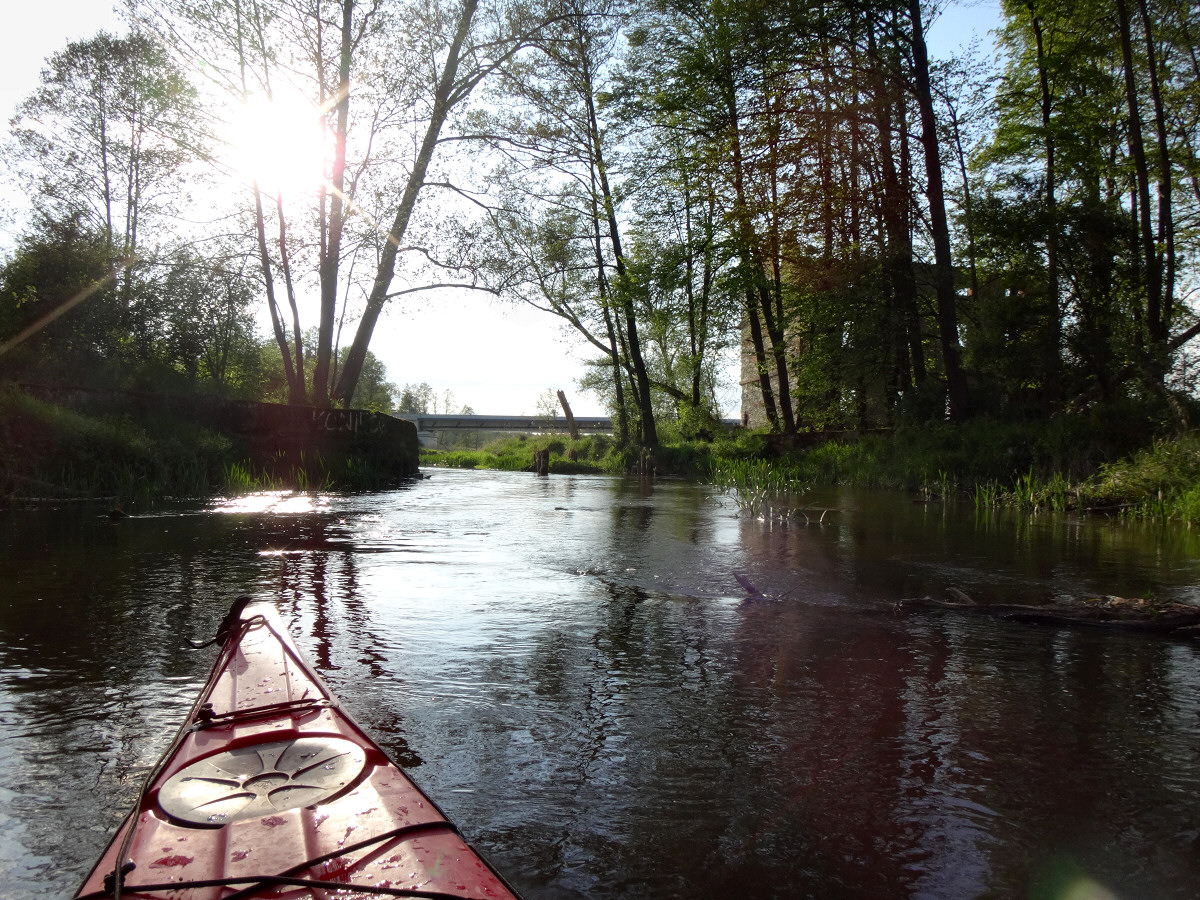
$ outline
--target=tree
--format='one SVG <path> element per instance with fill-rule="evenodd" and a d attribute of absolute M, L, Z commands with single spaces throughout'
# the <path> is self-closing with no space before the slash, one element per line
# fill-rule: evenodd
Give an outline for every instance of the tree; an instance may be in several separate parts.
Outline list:
<path fill-rule="evenodd" d="M 349 405 L 357 409 L 366 409 L 377 412 L 391 413 L 396 406 L 397 386 L 387 380 L 387 371 L 385 365 L 375 354 L 368 351 L 356 389 Z M 348 352 L 348 348 L 343 348 L 341 352 L 343 357 Z"/>
<path fill-rule="evenodd" d="M 754 349 L 764 406 L 772 426 L 789 433 L 795 431 L 788 364 L 787 319 L 783 287 L 782 230 L 779 181 L 783 164 L 779 154 L 786 119 L 777 74 L 792 61 L 786 9 L 759 3 L 736 5 L 715 2 L 696 5 L 671 1 L 656 3 L 635 32 L 635 66 L 655 120 L 705 138 L 697 156 L 720 189 L 724 233 L 738 261 L 739 291 Z"/>
<path fill-rule="evenodd" d="M 963 419 L 969 412 L 966 376 L 962 366 L 949 227 L 945 205 L 941 155 L 936 116 L 933 103 L 920 0 L 908 0 L 914 72 L 915 93 L 921 121 L 921 139 L 927 179 L 926 190 L 935 260 L 935 288 L 937 300 L 937 316 L 948 394 L 948 411 L 951 419 Z"/>
<path fill-rule="evenodd" d="M 144 365 L 154 362 L 159 368 L 155 375 L 168 372 L 184 384 L 253 399 L 260 388 L 259 343 L 251 307 L 257 297 L 244 257 L 222 255 L 220 246 L 209 246 L 206 256 L 187 249 L 152 257 L 138 266 L 138 302 L 128 318 L 130 354 Z"/>
<path fill-rule="evenodd" d="M 1065 10 L 1029 3 L 1007 5 L 1008 22 L 1003 36 L 1012 62 L 1005 72 L 998 96 L 999 123 L 981 161 L 990 167 L 997 201 L 1019 202 L 1024 183 L 1036 183 L 1045 204 L 1037 219 L 1046 235 L 1044 269 L 1025 278 L 1031 289 L 1057 297 L 1069 364 L 1064 382 L 1068 390 L 1108 396 L 1134 373 L 1159 393 L 1173 353 L 1195 334 L 1175 333 L 1180 307 L 1176 293 L 1182 248 L 1194 240 L 1194 233 L 1175 224 L 1194 215 L 1200 196 L 1194 181 L 1183 190 L 1181 161 L 1195 159 L 1194 132 L 1182 123 L 1196 120 L 1195 76 L 1200 74 L 1191 37 L 1195 11 L 1173 2 L 1106 5 L 1076 0 Z"/>
<path fill-rule="evenodd" d="M 102 234 L 110 257 L 127 260 L 127 271 L 140 247 L 142 235 L 172 213 L 184 198 L 179 188 L 181 167 L 194 156 L 199 109 L 196 92 L 159 43 L 137 31 L 123 38 L 101 33 L 89 40 L 73 43 L 50 58 L 39 88 L 19 106 L 12 125 L 19 161 L 34 188 L 34 204 L 42 218 L 60 222 L 78 221 L 81 227 Z"/>
<path fill-rule="evenodd" d="M 93 381 L 81 367 L 83 358 L 106 369 L 110 378 L 131 383 L 163 376 L 222 389 L 247 390 L 257 356 L 252 320 L 246 314 L 251 292 L 238 263 L 219 256 L 214 244 L 207 259 L 190 249 L 171 249 L 180 236 L 174 216 L 186 197 L 187 165 L 204 151 L 204 132 L 197 92 L 159 42 L 139 30 L 122 38 L 106 34 L 71 44 L 50 58 L 39 88 L 21 104 L 12 124 L 19 174 L 33 185 L 34 221 L 7 267 L 9 286 L 20 295 L 18 318 L 63 317 L 29 340 L 27 349 L 40 348 L 50 357 L 41 367 L 61 378 Z M 93 284 L 81 293 L 79 276 L 86 271 Z"/>
<path fill-rule="evenodd" d="M 497 207 L 488 212 L 492 246 L 504 247 L 514 226 L 523 237 L 513 265 L 505 265 L 498 253 L 491 253 L 489 263 L 505 290 L 563 317 L 608 358 L 613 380 L 619 441 L 628 435 L 625 395 L 632 398 L 644 444 L 658 443 L 651 382 L 628 264 L 618 156 L 619 137 L 613 122 L 606 121 L 603 97 L 612 90 L 612 72 L 628 5 L 614 0 L 568 0 L 557 7 L 557 15 L 531 42 L 530 49 L 503 72 L 504 112 L 488 116 L 485 127 L 495 151 L 505 160 L 492 177 L 504 187 Z"/>
<path fill-rule="evenodd" d="M 86 230 L 77 217 L 63 222 L 42 219 L 34 229 L 21 237 L 13 253 L 0 270 L 0 370 L 11 377 L 32 378 L 48 377 L 57 380 L 95 383 L 103 378 L 102 361 L 115 355 L 120 345 L 122 312 L 114 289 L 115 279 L 104 234 Z"/>
<path fill-rule="evenodd" d="M 430 405 L 433 400 L 433 389 L 426 381 L 419 384 L 406 384 L 400 393 L 399 401 L 396 406 L 396 412 L 403 414 L 424 414 L 429 412 Z"/>
<path fill-rule="evenodd" d="M 314 198 L 265 194 L 258 183 L 250 186 L 252 238 L 257 248 L 277 345 L 293 380 L 311 370 L 312 390 L 294 381 L 292 402 L 350 403 L 362 376 L 373 331 L 388 301 L 408 289 L 393 292 L 392 283 L 405 256 L 434 260 L 437 253 L 409 235 L 432 173 L 440 188 L 454 189 L 436 170 L 438 152 L 463 136 L 442 133 L 479 84 L 506 61 L 538 23 L 531 7 L 511 0 L 430 0 L 164 0 L 144 8 L 146 21 L 171 38 L 179 56 L 205 59 L 205 73 L 237 103 L 259 94 L 271 99 L 287 82 L 297 86 L 322 114 L 331 145 L 323 185 Z M 296 301 L 300 283 L 315 280 L 320 298 L 314 347 L 306 349 Z M 337 350 L 344 328 L 353 333 L 344 355 Z M 289 323 L 276 294 L 284 294 L 291 314 Z M 309 371 L 305 357 L 312 352 L 317 364 Z"/>

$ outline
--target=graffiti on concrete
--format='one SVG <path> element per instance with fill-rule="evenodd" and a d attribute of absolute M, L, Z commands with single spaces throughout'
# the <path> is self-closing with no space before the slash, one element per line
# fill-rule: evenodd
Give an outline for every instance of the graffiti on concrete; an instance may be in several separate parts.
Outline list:
<path fill-rule="evenodd" d="M 320 408 L 312 408 L 311 413 L 313 425 L 318 429 L 328 432 L 341 433 L 378 435 L 384 433 L 385 429 L 383 417 L 369 411 Z"/>

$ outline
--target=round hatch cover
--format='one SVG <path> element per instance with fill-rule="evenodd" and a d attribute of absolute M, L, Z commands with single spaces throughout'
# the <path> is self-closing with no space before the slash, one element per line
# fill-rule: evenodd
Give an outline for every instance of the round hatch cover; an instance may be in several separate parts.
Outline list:
<path fill-rule="evenodd" d="M 261 743 L 219 753 L 187 766 L 169 779 L 159 791 L 158 801 L 163 811 L 177 820 L 196 825 L 218 825 L 315 804 L 335 796 L 356 778 L 365 764 L 365 753 L 361 747 L 345 739 L 330 737 L 306 737 L 294 740 Z"/>

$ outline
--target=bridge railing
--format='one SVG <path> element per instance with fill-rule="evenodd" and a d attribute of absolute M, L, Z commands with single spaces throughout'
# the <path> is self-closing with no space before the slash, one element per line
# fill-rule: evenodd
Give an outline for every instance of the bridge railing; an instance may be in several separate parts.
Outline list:
<path fill-rule="evenodd" d="M 566 433 L 568 429 L 566 417 L 523 416 L 457 415 L 396 413 L 394 417 L 413 422 L 419 433 L 443 431 L 503 431 L 533 433 Z M 575 423 L 580 433 L 611 433 L 612 422 L 610 417 L 585 417 L 575 416 Z"/>

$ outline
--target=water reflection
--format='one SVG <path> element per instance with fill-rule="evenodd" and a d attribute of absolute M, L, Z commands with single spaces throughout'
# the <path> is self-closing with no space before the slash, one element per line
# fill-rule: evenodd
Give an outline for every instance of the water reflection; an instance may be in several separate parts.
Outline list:
<path fill-rule="evenodd" d="M 328 508 L 330 498 L 317 495 L 287 491 L 266 491 L 220 500 L 211 507 L 214 512 L 233 514 L 258 514 L 269 513 L 279 515 L 292 515 L 310 513 L 323 508 Z"/>
<path fill-rule="evenodd" d="M 895 614 L 893 601 L 957 588 L 979 598 L 1032 603 L 1064 593 L 1194 597 L 1199 581 L 1195 536 L 915 505 L 905 496 L 834 491 L 808 499 L 829 514 L 792 526 L 745 520 L 706 488 L 676 482 L 439 472 L 404 491 L 362 496 L 271 495 L 113 522 L 84 512 L 7 512 L 0 516 L 0 564 L 7 585 L 0 620 L 0 876 L 7 897 L 66 896 L 102 847 L 207 671 L 212 654 L 186 650 L 180 638 L 210 636 L 231 598 L 243 593 L 276 601 L 301 646 L 354 715 L 403 763 L 530 897 L 953 897 L 1021 895 L 1088 876 L 1123 896 L 1192 897 L 1200 885 L 1200 653 L 1192 643 L 1011 624 L 938 612 Z M 767 596 L 747 599 L 732 573 L 742 573 Z"/>

